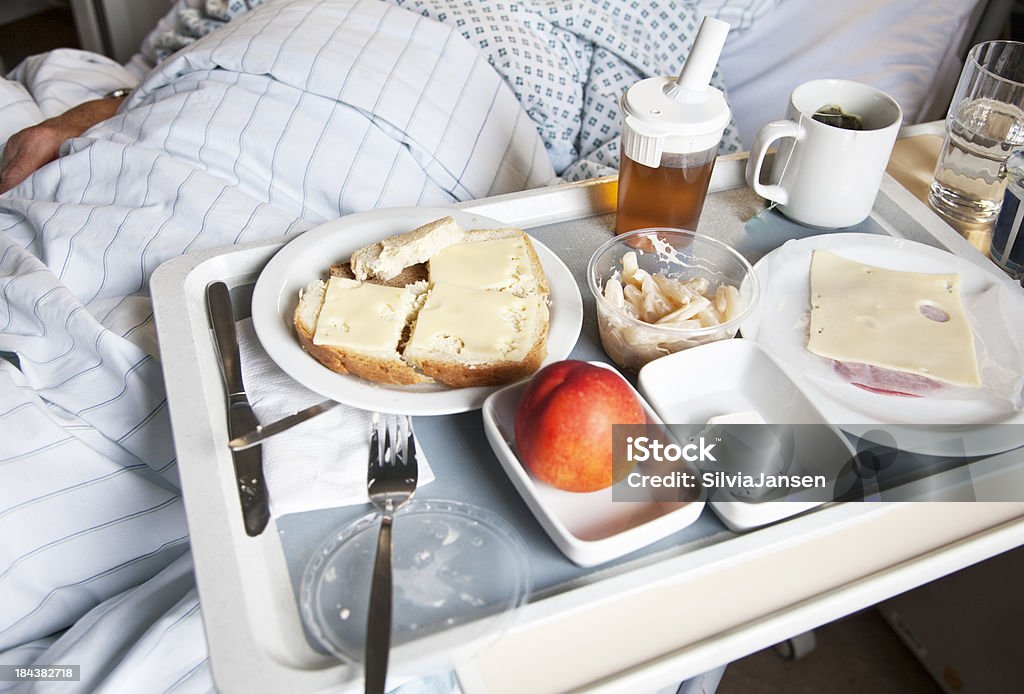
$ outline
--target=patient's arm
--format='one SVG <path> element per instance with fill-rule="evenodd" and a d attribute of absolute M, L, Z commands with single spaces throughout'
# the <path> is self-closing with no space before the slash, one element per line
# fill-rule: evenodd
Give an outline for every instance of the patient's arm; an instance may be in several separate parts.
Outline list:
<path fill-rule="evenodd" d="M 79 136 L 92 126 L 114 115 L 125 97 L 117 98 L 106 98 L 85 102 L 59 115 L 13 134 L 8 140 L 0 166 L 0 193 L 6 192 L 18 184 L 39 168 L 57 158 L 61 144 L 68 139 Z"/>

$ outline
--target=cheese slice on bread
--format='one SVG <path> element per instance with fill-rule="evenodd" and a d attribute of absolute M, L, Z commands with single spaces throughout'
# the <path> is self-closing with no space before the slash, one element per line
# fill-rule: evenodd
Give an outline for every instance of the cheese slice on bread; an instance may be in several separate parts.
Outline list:
<path fill-rule="evenodd" d="M 422 304 L 427 286 L 425 281 L 405 287 L 390 287 L 331 276 L 327 283 L 317 280 L 307 286 L 302 295 L 294 316 L 294 323 L 300 343 L 316 359 L 332 370 L 355 375 L 379 383 L 407 385 L 431 381 L 402 359 L 398 351 L 409 321 Z"/>
<path fill-rule="evenodd" d="M 538 368 L 546 355 L 546 340 L 548 329 L 548 310 L 544 299 L 537 293 L 520 296 L 507 292 L 470 288 L 450 283 L 436 283 L 432 287 L 422 308 L 419 312 L 403 354 L 404 358 L 438 381 L 456 387 L 471 385 L 492 385 L 510 382 L 527 376 Z"/>
<path fill-rule="evenodd" d="M 548 284 L 538 257 L 527 235 L 519 229 L 499 229 L 468 232 L 463 242 L 443 248 L 430 257 L 428 264 L 429 278 L 432 284 L 446 283 L 474 289 L 508 292 L 517 296 L 539 294 L 545 297 L 549 294 Z"/>
<path fill-rule="evenodd" d="M 449 216 L 355 251 L 347 267 L 333 267 L 330 282 L 315 281 L 304 290 L 293 319 L 301 345 L 315 358 L 330 369 L 386 384 L 411 384 L 434 381 L 454 387 L 503 384 L 524 377 L 536 370 L 545 358 L 549 319 L 547 303 L 550 288 L 530 238 L 520 229 L 464 230 Z M 428 280 L 409 281 L 421 277 L 425 266 Z"/>

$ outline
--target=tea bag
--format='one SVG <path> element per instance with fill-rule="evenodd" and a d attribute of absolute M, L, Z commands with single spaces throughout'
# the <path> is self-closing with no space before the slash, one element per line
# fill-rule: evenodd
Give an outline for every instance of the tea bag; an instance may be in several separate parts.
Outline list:
<path fill-rule="evenodd" d="M 863 125 L 860 115 L 846 113 L 841 106 L 833 104 L 827 104 L 818 108 L 811 118 L 817 121 L 838 128 L 858 131 L 863 129 Z"/>

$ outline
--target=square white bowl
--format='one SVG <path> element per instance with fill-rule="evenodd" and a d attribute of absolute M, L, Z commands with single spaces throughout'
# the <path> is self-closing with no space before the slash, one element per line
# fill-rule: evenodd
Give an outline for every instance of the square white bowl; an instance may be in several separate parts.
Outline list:
<path fill-rule="evenodd" d="M 612 560 L 648 545 L 690 525 L 698 518 L 704 507 L 703 500 L 677 502 L 659 501 L 652 497 L 642 501 L 613 501 L 614 486 L 594 492 L 580 493 L 561 490 L 538 480 L 525 468 L 518 458 L 515 446 L 514 427 L 516 411 L 529 381 L 524 381 L 499 390 L 487 398 L 482 411 L 486 436 L 504 470 L 554 544 L 573 562 L 581 566 L 591 566 Z M 637 391 L 630 386 L 646 411 L 650 423 L 661 424 L 659 416 Z M 599 362 L 589 363 L 608 369 L 621 377 L 613 367 Z M 638 491 L 631 489 L 630 494 L 635 495 Z"/>
<path fill-rule="evenodd" d="M 822 427 L 833 435 L 835 451 L 853 457 L 857 452 L 839 429 L 827 420 L 784 369 L 755 342 L 742 339 L 732 339 L 707 344 L 665 356 L 646 365 L 639 372 L 639 389 L 663 421 L 669 424 L 704 424 L 712 417 L 735 412 L 755 411 L 769 424 L 813 425 Z M 727 494 L 718 490 L 707 503 L 731 530 L 745 530 L 777 521 L 822 505 L 825 501 L 722 501 Z M 813 470 L 827 474 L 835 470 Z"/>

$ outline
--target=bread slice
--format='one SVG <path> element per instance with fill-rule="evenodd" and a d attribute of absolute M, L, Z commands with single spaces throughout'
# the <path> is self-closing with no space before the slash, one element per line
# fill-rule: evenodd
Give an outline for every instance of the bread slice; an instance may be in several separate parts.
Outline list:
<path fill-rule="evenodd" d="M 410 266 L 427 262 L 431 256 L 443 248 L 461 242 L 465 235 L 464 231 L 451 216 L 447 216 L 422 226 L 412 231 L 386 239 L 359 249 L 353 253 L 350 259 L 351 268 L 356 279 L 363 281 L 370 279 L 388 280 L 394 277 Z"/>
<path fill-rule="evenodd" d="M 428 261 L 429 278 L 432 284 L 449 283 L 476 289 L 508 292 L 518 296 L 538 294 L 546 298 L 549 293 L 548 283 L 535 249 L 528 235 L 520 229 L 509 228 L 466 231 L 462 241 L 436 251 Z"/>
<path fill-rule="evenodd" d="M 421 281 L 428 282 L 428 276 L 427 263 L 418 263 L 403 270 L 395 276 L 387 280 L 370 279 L 366 281 L 393 287 L 404 287 Z M 356 279 L 348 261 L 330 266 L 330 276 L 351 279 Z"/>
<path fill-rule="evenodd" d="M 464 230 L 449 216 L 424 225 L 410 232 L 394 236 L 354 251 L 349 262 L 352 276 L 361 281 L 369 280 L 389 284 L 412 268 L 424 263 L 431 269 L 430 282 L 451 282 L 474 288 L 509 291 L 519 296 L 536 293 L 548 296 L 549 287 L 536 251 L 528 235 L 516 228 Z M 495 254 L 475 245 L 484 242 L 493 247 L 502 246 L 500 253 L 507 257 L 507 262 L 497 263 Z M 335 275 L 342 271 L 340 264 L 334 268 Z"/>
<path fill-rule="evenodd" d="M 402 385 L 435 381 L 453 387 L 497 385 L 523 378 L 534 372 L 545 358 L 549 319 L 548 302 L 549 286 L 532 241 L 522 230 L 510 228 L 465 231 L 449 216 L 362 248 L 353 253 L 348 263 L 331 266 L 329 284 L 314 281 L 304 291 L 293 319 L 301 345 L 327 368 L 381 383 Z M 386 316 L 377 316 L 367 307 L 387 305 Z M 323 326 L 322 311 L 326 303 L 331 318 Z"/>
<path fill-rule="evenodd" d="M 333 371 L 350 374 L 378 383 L 406 385 L 432 381 L 401 358 L 398 349 L 406 334 L 408 323 L 423 303 L 426 282 L 422 282 L 402 288 L 389 287 L 340 278 L 331 278 L 327 283 L 317 280 L 309 284 L 302 293 L 293 320 L 299 342 L 308 353 Z M 329 318 L 321 320 L 325 310 L 329 312 Z"/>
<path fill-rule="evenodd" d="M 477 289 L 442 282 L 434 284 L 416 318 L 410 337 L 403 350 L 403 358 L 437 381 L 453 387 L 480 386 L 502 384 L 523 378 L 534 372 L 545 358 L 549 316 L 546 300 L 537 293 L 519 296 L 506 292 Z"/>

